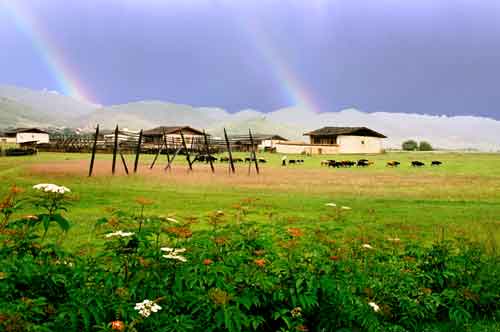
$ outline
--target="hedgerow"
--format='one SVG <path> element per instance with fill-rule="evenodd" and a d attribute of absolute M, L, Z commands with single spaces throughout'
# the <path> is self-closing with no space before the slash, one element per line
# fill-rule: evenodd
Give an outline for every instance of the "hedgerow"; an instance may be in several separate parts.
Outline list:
<path fill-rule="evenodd" d="M 400 331 L 425 331 L 428 326 L 444 324 L 450 329 L 463 330 L 473 321 L 498 319 L 500 308 L 500 268 L 498 257 L 485 251 L 481 244 L 462 239 L 444 240 L 428 245 L 391 238 L 366 243 L 361 239 L 341 238 L 334 232 L 335 220 L 304 228 L 289 224 L 254 223 L 245 218 L 245 206 L 239 207 L 236 215 L 214 210 L 204 221 L 209 226 L 193 230 L 194 220 L 177 220 L 171 217 L 146 216 L 144 211 L 152 201 L 138 198 L 141 213 L 136 215 L 114 210 L 107 216 L 95 216 L 95 246 L 79 250 L 65 250 L 58 239 L 47 239 L 47 231 L 56 224 L 62 233 L 70 231 L 70 222 L 63 215 L 68 206 L 68 188 L 51 185 L 39 185 L 37 194 L 25 195 L 15 186 L 1 204 L 0 249 L 0 330 L 11 331 Z M 342 206 L 334 216 L 343 220 L 350 209 Z M 42 213 L 14 218 L 33 208 Z M 324 208 L 337 208 L 334 203 Z"/>

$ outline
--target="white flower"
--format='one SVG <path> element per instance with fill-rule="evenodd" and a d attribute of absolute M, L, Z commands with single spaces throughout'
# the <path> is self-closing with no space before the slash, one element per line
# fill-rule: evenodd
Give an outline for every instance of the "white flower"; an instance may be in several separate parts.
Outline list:
<path fill-rule="evenodd" d="M 33 185 L 33 189 L 45 192 L 49 192 L 61 194 L 64 194 L 71 191 L 70 189 L 64 186 L 60 186 L 53 184 L 38 184 L 34 186 Z"/>
<path fill-rule="evenodd" d="M 167 259 L 171 259 L 178 260 L 182 262 L 186 262 L 188 260 L 183 256 L 179 255 L 179 254 L 184 252 L 187 250 L 184 248 L 179 248 L 177 249 L 166 247 L 160 249 L 168 254 L 162 256 Z"/>
<path fill-rule="evenodd" d="M 122 237 L 129 237 L 135 234 L 132 232 L 124 232 L 120 230 L 121 231 L 113 232 L 115 233 L 110 233 L 106 234 L 106 238 L 117 237 L 117 236 Z"/>
<path fill-rule="evenodd" d="M 166 220 L 174 223 L 179 223 L 179 221 L 171 217 L 167 217 Z"/>
<path fill-rule="evenodd" d="M 362 248 L 367 249 L 375 249 L 369 244 L 364 244 L 363 243 Z"/>
<path fill-rule="evenodd" d="M 352 208 L 346 206 L 342 206 L 341 209 L 344 210 L 352 210 Z"/>
<path fill-rule="evenodd" d="M 161 307 L 154 302 L 149 300 L 144 300 L 143 302 L 137 303 L 136 304 L 134 308 L 135 310 L 139 311 L 140 315 L 144 317 L 149 317 L 152 312 L 155 313 L 162 309 Z"/>
<path fill-rule="evenodd" d="M 379 312 L 380 311 L 380 307 L 375 303 L 373 302 L 371 302 L 367 304 L 371 307 L 372 307 L 375 312 Z"/>
<path fill-rule="evenodd" d="M 337 204 L 333 203 L 326 203 L 325 206 L 332 207 L 337 207 Z"/>
<path fill-rule="evenodd" d="M 400 239 L 398 238 L 389 238 L 386 240 L 393 242 L 400 242 Z"/>

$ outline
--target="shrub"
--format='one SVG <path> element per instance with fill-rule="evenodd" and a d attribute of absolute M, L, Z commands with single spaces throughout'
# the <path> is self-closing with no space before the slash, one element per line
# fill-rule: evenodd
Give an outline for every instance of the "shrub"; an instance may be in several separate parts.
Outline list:
<path fill-rule="evenodd" d="M 373 241 L 369 244 L 354 240 L 347 241 L 333 240 L 330 236 L 335 225 L 323 224 L 314 229 L 291 227 L 287 224 L 255 224 L 245 220 L 246 206 L 238 207 L 238 223 L 232 222 L 233 217 L 219 211 L 207 216 L 208 229 L 192 231 L 189 222 L 146 215 L 144 211 L 145 200 L 137 200 L 142 207 L 138 216 L 115 210 L 111 216 L 98 218 L 95 234 L 105 242 L 97 251 L 65 251 L 57 244 L 46 243 L 40 234 L 45 234 L 47 225 L 39 220 L 54 219 L 63 232 L 68 229 L 59 210 L 63 206 L 64 196 L 56 190 L 48 194 L 44 205 L 37 201 L 37 206 L 47 209 L 48 213 L 17 220 L 6 219 L 0 231 L 0 330 L 21 331 L 308 331 L 423 331 L 426 325 L 438 323 L 449 324 L 457 330 L 474 320 L 491 317 L 500 310 L 500 292 L 497 285 L 500 275 L 498 258 L 486 255 L 482 245 L 463 240 L 452 242 L 439 242 L 429 247 L 414 243 L 400 243 L 399 239 Z"/>
<path fill-rule="evenodd" d="M 417 142 L 413 140 L 409 140 L 404 142 L 403 141 L 402 148 L 404 151 L 416 151 L 418 148 L 418 142 Z"/>
<path fill-rule="evenodd" d="M 425 141 L 421 141 L 419 144 L 419 151 L 432 151 L 433 149 L 432 145 L 429 143 Z"/>

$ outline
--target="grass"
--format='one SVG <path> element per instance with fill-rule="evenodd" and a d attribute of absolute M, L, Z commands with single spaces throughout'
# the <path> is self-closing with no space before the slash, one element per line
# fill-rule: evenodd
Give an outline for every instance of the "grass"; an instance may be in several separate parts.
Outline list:
<path fill-rule="evenodd" d="M 90 178 L 86 177 L 89 155 L 42 153 L 34 157 L 0 158 L 0 194 L 5 194 L 13 183 L 26 189 L 40 182 L 57 183 L 71 188 L 77 200 L 67 215 L 74 225 L 68 236 L 67 246 L 87 245 L 95 222 L 109 207 L 137 212 L 140 206 L 134 202 L 137 197 L 144 197 L 154 200 L 155 204 L 148 208 L 148 213 L 186 218 L 191 217 L 203 221 L 210 212 L 221 210 L 236 215 L 244 206 L 247 219 L 259 223 L 291 223 L 314 228 L 320 223 L 334 220 L 337 212 L 324 206 L 329 202 L 352 207 L 352 211 L 343 212 L 336 229 L 339 237 L 364 237 L 368 238 L 394 237 L 418 239 L 429 242 L 444 236 L 449 238 L 464 237 L 489 243 L 494 251 L 500 241 L 498 228 L 500 221 L 500 154 L 422 153 L 394 153 L 366 157 L 375 162 L 371 168 L 331 169 L 320 165 L 321 160 L 329 157 L 322 156 L 306 157 L 289 155 L 288 159 L 298 158 L 305 159 L 304 165 L 281 167 L 281 156 L 276 154 L 262 154 L 269 162 L 261 164 L 262 174 L 248 176 L 247 165 L 238 165 L 237 175 L 228 176 L 227 165 L 218 163 L 215 176 L 211 174 L 206 165 L 195 164 L 193 173 L 189 173 L 183 156 L 178 156 L 172 173 L 164 173 L 165 156 L 153 171 L 147 169 L 153 156 L 143 156 L 139 175 L 127 177 L 123 175 L 111 176 L 111 155 L 98 155 L 96 167 L 98 176 Z M 443 161 L 443 167 L 416 169 L 409 166 L 411 160 L 420 160 L 428 163 L 436 159 Z M 399 160 L 403 165 L 396 169 L 386 167 L 386 161 Z M 334 156 L 336 160 L 365 158 L 366 156 Z M 127 156 L 130 166 L 134 156 Z M 202 221 L 197 227 L 205 227 Z"/>

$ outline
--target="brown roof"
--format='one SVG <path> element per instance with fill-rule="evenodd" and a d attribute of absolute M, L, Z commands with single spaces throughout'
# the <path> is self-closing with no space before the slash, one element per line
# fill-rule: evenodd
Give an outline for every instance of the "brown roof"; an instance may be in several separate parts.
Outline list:
<path fill-rule="evenodd" d="M 145 136 L 160 136 L 164 134 L 172 134 L 181 131 L 190 131 L 195 133 L 199 135 L 203 135 L 203 132 L 199 130 L 193 128 L 189 126 L 161 126 L 156 128 L 144 131 L 143 134 Z"/>
<path fill-rule="evenodd" d="M 366 136 L 371 137 L 388 138 L 382 134 L 370 129 L 366 127 L 325 127 L 303 134 L 306 136 L 337 136 L 341 135 L 352 136 Z"/>

